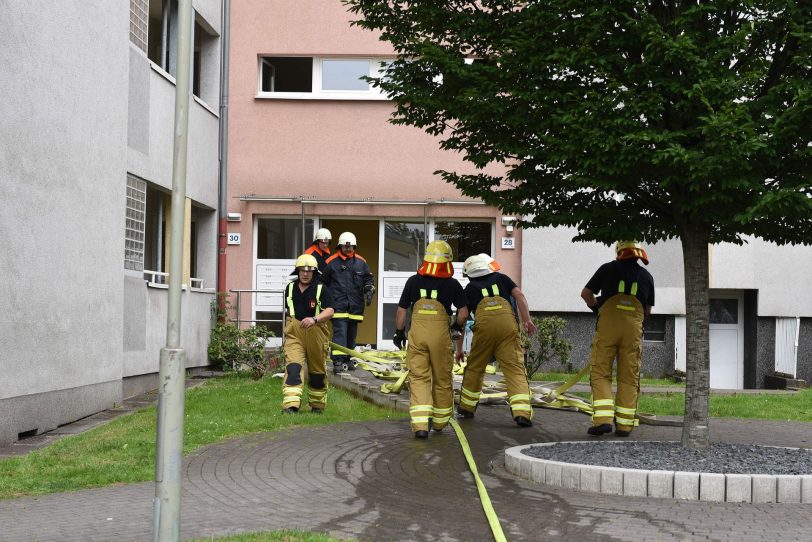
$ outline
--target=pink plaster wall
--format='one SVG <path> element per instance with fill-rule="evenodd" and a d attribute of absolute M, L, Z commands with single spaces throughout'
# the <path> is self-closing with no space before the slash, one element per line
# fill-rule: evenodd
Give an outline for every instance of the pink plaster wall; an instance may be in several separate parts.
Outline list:
<path fill-rule="evenodd" d="M 298 216 L 302 209 L 298 203 L 241 202 L 238 198 L 242 194 L 329 199 L 468 199 L 432 173 L 438 169 L 469 170 L 458 155 L 440 151 L 437 140 L 414 128 L 390 125 L 387 121 L 394 107 L 387 101 L 285 100 L 256 98 L 259 55 L 308 55 L 391 56 L 391 48 L 369 32 L 350 25 L 351 16 L 339 0 L 242 0 L 232 3 L 229 90 L 229 212 L 242 212 L 242 223 L 229 223 L 229 232 L 242 232 L 243 245 L 228 247 L 227 281 L 229 288 L 250 288 L 252 273 L 252 214 Z M 308 205 L 306 215 L 377 217 L 423 217 L 422 207 L 335 205 Z M 429 216 L 444 217 L 495 218 L 497 246 L 504 233 L 498 210 L 482 206 L 430 206 Z M 520 277 L 521 234 L 516 232 L 519 250 L 504 251 L 497 248 L 494 255 L 506 271 L 517 283 Z"/>

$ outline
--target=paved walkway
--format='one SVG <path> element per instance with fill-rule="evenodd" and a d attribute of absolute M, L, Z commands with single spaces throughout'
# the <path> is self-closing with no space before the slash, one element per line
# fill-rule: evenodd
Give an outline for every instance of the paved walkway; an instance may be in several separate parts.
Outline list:
<path fill-rule="evenodd" d="M 293 529 L 326 532 L 341 538 L 372 541 L 486 541 L 492 538 L 460 446 L 450 428 L 423 441 L 413 439 L 406 419 L 295 429 L 241 438 L 206 447 L 186 458 L 181 530 L 183 539 L 265 530 Z M 481 406 L 475 419 L 460 422 L 472 447 L 479 470 L 509 542 L 567 538 L 571 541 L 666 541 L 705 540 L 721 541 L 812 540 L 809 505 L 711 503 L 611 496 L 540 486 L 513 476 L 504 470 L 503 449 L 514 445 L 562 440 L 584 440 L 589 421 L 586 415 L 538 408 L 533 428 L 516 428 L 504 406 Z M 153 482 L 30 498 L 0 501 L 0 541 L 143 541 L 152 539 Z M 711 421 L 712 439 L 727 442 L 812 447 L 812 424 L 725 419 Z M 642 425 L 633 433 L 632 440 L 679 440 L 680 428 Z"/>

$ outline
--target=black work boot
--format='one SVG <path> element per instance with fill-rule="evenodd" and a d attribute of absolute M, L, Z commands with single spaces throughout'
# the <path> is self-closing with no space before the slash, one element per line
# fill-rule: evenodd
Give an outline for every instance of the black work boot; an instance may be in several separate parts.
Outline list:
<path fill-rule="evenodd" d="M 288 407 L 284 409 L 283 408 L 283 412 L 289 414 L 294 414 L 298 413 L 299 410 L 298 407 Z"/>
<path fill-rule="evenodd" d="M 531 427 L 532 425 L 532 421 L 528 418 L 524 416 L 515 416 L 514 420 L 518 426 L 523 427 Z"/>
<path fill-rule="evenodd" d="M 343 362 L 339 361 L 333 361 L 333 374 L 337 375 L 343 372 Z"/>
<path fill-rule="evenodd" d="M 323 412 L 323 408 L 311 407 L 311 412 L 315 414 L 322 414 Z"/>
<path fill-rule="evenodd" d="M 628 430 L 622 429 L 618 426 L 616 426 L 615 435 L 619 437 L 628 437 L 632 431 Z"/>
<path fill-rule="evenodd" d="M 608 433 L 612 431 L 612 424 L 600 424 L 602 425 L 593 426 L 588 429 L 588 434 L 594 436 L 599 436 Z"/>
<path fill-rule="evenodd" d="M 463 409 L 458 407 L 457 410 L 457 416 L 461 418 L 468 419 L 475 417 L 475 413 L 471 411 Z"/>
<path fill-rule="evenodd" d="M 419 430 L 414 433 L 416 439 L 427 439 L 428 437 L 428 431 L 424 430 Z"/>

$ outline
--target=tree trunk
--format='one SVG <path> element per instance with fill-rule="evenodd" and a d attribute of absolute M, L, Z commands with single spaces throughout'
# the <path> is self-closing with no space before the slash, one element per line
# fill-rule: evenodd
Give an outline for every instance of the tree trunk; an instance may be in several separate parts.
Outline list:
<path fill-rule="evenodd" d="M 708 411 L 709 399 L 709 330 L 708 326 L 709 314 L 709 259 L 708 255 L 709 237 L 704 231 L 685 231 L 682 236 L 686 311 L 686 377 L 685 410 L 683 429 L 681 440 L 683 446 L 696 449 L 706 448 L 709 443 Z"/>

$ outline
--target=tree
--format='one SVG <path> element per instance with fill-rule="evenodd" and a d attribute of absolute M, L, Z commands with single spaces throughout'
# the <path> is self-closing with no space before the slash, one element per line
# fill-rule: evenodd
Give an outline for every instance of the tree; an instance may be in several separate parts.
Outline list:
<path fill-rule="evenodd" d="M 393 45 L 398 57 L 376 83 L 396 102 L 392 123 L 416 126 L 440 138 L 442 148 L 458 152 L 477 168 L 473 175 L 444 170 L 437 173 L 464 193 L 523 218 L 519 226 L 575 226 L 579 233 L 574 239 L 610 242 L 627 237 L 649 242 L 679 237 L 683 246 L 687 329 L 687 384 L 683 445 L 704 448 L 709 440 L 708 244 L 720 242 L 743 243 L 750 235 L 780 244 L 809 243 L 812 226 L 812 6 L 809 1 L 704 1 L 486 0 L 345 0 L 361 27 L 377 31 Z"/>

